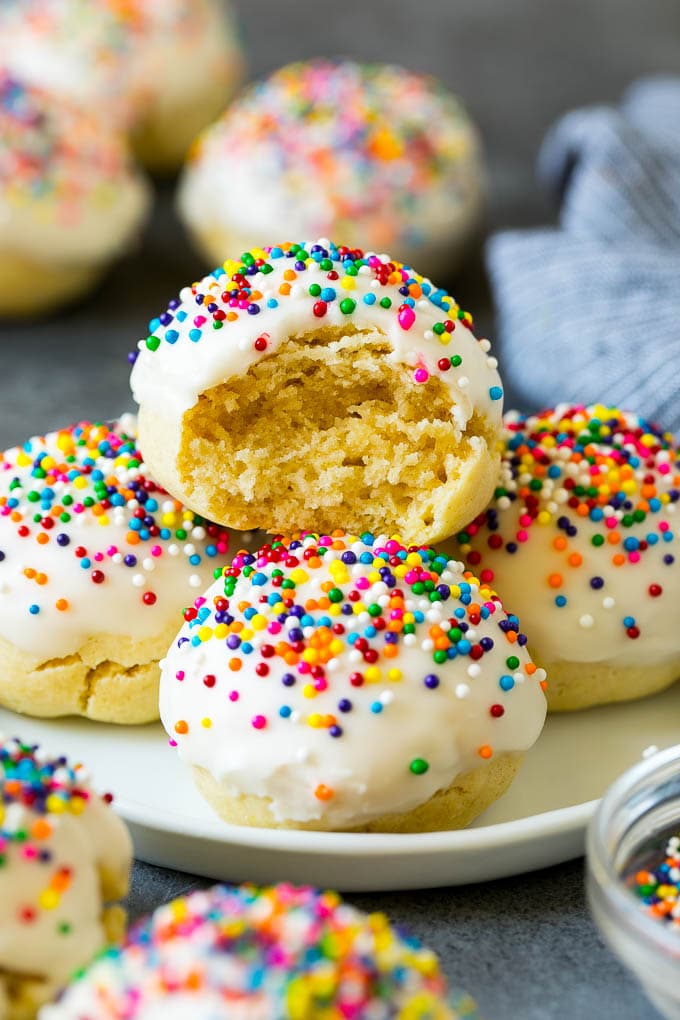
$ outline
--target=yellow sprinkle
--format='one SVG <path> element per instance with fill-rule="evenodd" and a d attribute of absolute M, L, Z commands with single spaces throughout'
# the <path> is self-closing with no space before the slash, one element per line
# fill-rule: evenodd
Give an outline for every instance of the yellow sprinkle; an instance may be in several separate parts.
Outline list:
<path fill-rule="evenodd" d="M 306 684 L 303 688 L 302 692 L 303 696 L 309 699 L 316 697 L 318 693 L 312 684 Z"/>
<path fill-rule="evenodd" d="M 211 639 L 213 635 L 213 631 L 211 627 L 205 625 L 198 628 L 198 636 L 201 642 L 206 642 Z"/>
<path fill-rule="evenodd" d="M 296 585 L 301 584 L 309 580 L 309 575 L 302 567 L 298 567 L 291 571 L 290 578 Z"/>
<path fill-rule="evenodd" d="M 63 800 L 54 794 L 52 794 L 47 797 L 46 802 L 47 812 L 54 814 L 62 814 L 65 810 L 65 805 Z"/>
<path fill-rule="evenodd" d="M 254 631 L 260 631 L 266 628 L 267 624 L 267 618 L 260 614 L 258 614 L 250 619 L 250 624 Z"/>
<path fill-rule="evenodd" d="M 364 672 L 364 676 L 367 682 L 372 683 L 378 682 L 381 678 L 382 674 L 380 668 L 376 666 L 372 665 L 367 667 Z"/>
<path fill-rule="evenodd" d="M 206 717 L 201 720 L 201 724 L 203 728 L 210 729 L 212 726 L 212 722 L 210 718 Z"/>
<path fill-rule="evenodd" d="M 38 902 L 41 908 L 45 910 L 53 910 L 58 906 L 60 899 L 60 895 L 53 890 L 47 889 L 42 892 L 38 898 Z"/>
<path fill-rule="evenodd" d="M 395 667 L 389 669 L 387 673 L 388 679 L 394 682 L 401 680 L 403 675 L 401 670 Z"/>

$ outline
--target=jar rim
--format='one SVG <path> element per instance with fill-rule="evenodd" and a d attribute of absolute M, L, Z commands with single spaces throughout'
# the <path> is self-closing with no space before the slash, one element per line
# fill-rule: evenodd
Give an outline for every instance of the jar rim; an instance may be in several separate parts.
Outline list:
<path fill-rule="evenodd" d="M 659 921 L 651 917 L 642 909 L 632 893 L 624 887 L 621 874 L 616 868 L 609 844 L 610 830 L 617 813 L 635 788 L 657 777 L 661 780 L 666 774 L 670 779 L 675 775 L 680 776 L 680 743 L 665 750 L 658 752 L 627 770 L 612 784 L 600 801 L 591 819 L 586 836 L 586 851 L 589 871 L 605 898 L 614 909 L 619 920 L 636 936 L 644 939 L 646 943 L 652 943 L 666 958 L 671 952 L 680 965 L 680 931 L 670 930 Z M 678 821 L 680 835 L 680 817 Z"/>

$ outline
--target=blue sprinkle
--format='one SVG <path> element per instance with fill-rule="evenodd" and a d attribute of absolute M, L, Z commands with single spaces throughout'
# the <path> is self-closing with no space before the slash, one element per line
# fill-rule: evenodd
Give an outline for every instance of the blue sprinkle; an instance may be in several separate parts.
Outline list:
<path fill-rule="evenodd" d="M 193 342 L 197 342 L 201 339 L 202 333 L 201 329 L 196 328 L 192 328 L 189 332 L 189 337 Z"/>
<path fill-rule="evenodd" d="M 378 701 L 374 701 L 370 706 L 371 712 L 375 714 L 379 714 L 383 711 L 383 707 L 382 703 Z"/>
<path fill-rule="evenodd" d="M 489 395 L 492 400 L 500 400 L 503 395 L 503 391 L 501 387 L 497 386 L 492 386 L 489 390 Z"/>
<path fill-rule="evenodd" d="M 32 604 L 29 608 L 29 613 L 33 615 L 37 615 L 40 611 L 40 607 L 36 604 Z"/>
<path fill-rule="evenodd" d="M 514 687 L 515 683 L 514 678 L 509 675 L 502 675 L 499 680 L 499 686 L 505 691 L 509 691 Z"/>

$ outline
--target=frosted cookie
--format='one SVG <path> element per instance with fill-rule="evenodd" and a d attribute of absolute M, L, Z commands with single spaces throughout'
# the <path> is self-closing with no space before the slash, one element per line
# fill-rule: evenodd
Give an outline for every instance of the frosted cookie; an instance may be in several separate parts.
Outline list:
<path fill-rule="evenodd" d="M 158 718 L 158 661 L 177 630 L 179 614 L 212 579 L 214 563 L 227 552 L 229 535 L 170 498 L 147 474 L 136 444 L 134 416 L 128 416 L 112 426 L 84 422 L 27 442 L 0 455 L 0 655 L 4 666 L 0 674 L 0 705 L 34 716 L 83 715 L 108 722 L 141 723 Z"/>
<path fill-rule="evenodd" d="M 109 904 L 126 896 L 133 849 L 126 827 L 109 806 L 111 796 L 101 797 L 92 790 L 88 773 L 80 766 L 71 766 L 65 757 L 53 758 L 37 746 L 0 738 L 0 1009 L 3 1020 L 32 1020 L 38 1007 L 50 998 L 105 945 L 123 936 L 124 914 L 120 907 Z"/>
<path fill-rule="evenodd" d="M 677 616 L 680 597 L 679 544 L 675 519 L 680 490 L 680 464 L 671 436 L 635 415 L 602 405 L 562 406 L 526 417 L 513 412 L 506 415 L 502 475 L 491 506 L 460 534 L 455 550 L 487 582 L 499 590 L 507 606 L 518 613 L 527 632 L 532 655 L 549 673 L 548 703 L 552 710 L 575 709 L 645 696 L 670 685 L 680 674 L 680 633 Z"/>
<path fill-rule="evenodd" d="M 223 108 L 241 77 L 243 62 L 226 0 L 89 0 L 4 0 L 0 7 L 0 64 L 31 84 L 43 87 L 82 106 L 103 122 L 130 130 L 136 151 L 152 169 L 169 169 L 179 165 L 196 132 L 211 122 Z"/>
<path fill-rule="evenodd" d="M 217 886 L 168 903 L 132 930 L 125 946 L 102 957 L 71 985 L 60 1002 L 41 1011 L 40 1020 L 120 1020 L 138 1020 L 153 1016 L 193 1017 L 205 1020 L 227 1017 L 234 1020 L 342 1020 L 353 1017 L 380 1020 L 472 1020 L 479 1015 L 470 997 L 449 992 L 436 955 L 401 930 L 398 934 L 383 914 L 365 914 L 342 902 L 338 894 L 282 884 L 268 888 Z"/>
<path fill-rule="evenodd" d="M 496 594 L 456 562 L 428 547 L 406 549 L 397 539 L 354 538 L 337 531 L 330 538 L 307 535 L 295 540 L 276 540 L 256 553 L 241 553 L 185 615 L 186 622 L 161 665 L 161 719 L 182 760 L 190 767 L 200 790 L 224 820 L 237 824 L 322 830 L 423 831 L 463 827 L 501 795 L 513 779 L 523 756 L 539 736 L 545 719 L 544 673 L 532 664 L 516 617 L 507 617 Z"/>
<path fill-rule="evenodd" d="M 244 62 L 230 8 L 225 0 L 133 0 L 128 6 L 133 16 L 133 57 L 130 82 L 134 93 L 132 143 L 138 157 L 151 169 L 157 171 L 172 171 L 181 164 L 195 136 L 221 112 L 243 77 Z"/>
<path fill-rule="evenodd" d="M 41 89 L 29 87 L 6 74 L 0 65 L 0 316 L 41 314 L 86 292 L 103 273 L 109 263 L 129 247 L 137 236 L 148 209 L 149 195 L 145 181 L 131 164 L 124 139 L 102 123 L 96 113 L 91 114 Z"/>
<path fill-rule="evenodd" d="M 288 65 L 248 88 L 196 142 L 185 169 L 178 198 L 181 217 L 210 262 L 221 262 L 227 254 L 267 243 L 271 237 L 331 237 L 340 242 L 375 251 L 386 251 L 427 273 L 448 272 L 478 224 L 483 203 L 484 177 L 478 134 L 459 100 L 430 78 L 395 67 L 319 60 Z"/>
<path fill-rule="evenodd" d="M 449 295 L 411 269 L 382 256 L 320 242 L 257 249 L 227 263 L 182 292 L 150 325 L 150 335 L 141 343 L 130 381 L 140 409 L 140 443 L 148 466 L 168 490 L 201 513 L 232 527 L 283 532 L 297 529 L 330 530 L 340 521 L 349 531 L 398 531 L 407 542 L 430 542 L 450 536 L 484 507 L 497 480 L 503 390 L 489 343 L 474 337 L 471 318 Z"/>

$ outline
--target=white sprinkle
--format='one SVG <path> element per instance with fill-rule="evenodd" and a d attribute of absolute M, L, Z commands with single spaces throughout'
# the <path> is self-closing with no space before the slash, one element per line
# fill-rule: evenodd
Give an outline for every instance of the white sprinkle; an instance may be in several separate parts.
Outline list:
<path fill-rule="evenodd" d="M 408 647 L 414 646 L 417 642 L 417 638 L 415 634 L 410 633 L 403 636 L 403 644 Z"/>
<path fill-rule="evenodd" d="M 361 662 L 363 657 L 361 652 L 355 649 L 353 649 L 349 654 L 348 658 L 351 663 L 356 663 Z"/>
<path fill-rule="evenodd" d="M 462 389 L 464 389 L 468 387 L 470 383 L 469 377 L 465 376 L 460 376 L 457 380 L 457 386 Z"/>
<path fill-rule="evenodd" d="M 606 596 L 602 601 L 602 605 L 604 609 L 609 609 L 613 608 L 616 604 L 615 599 L 611 596 Z"/>
<path fill-rule="evenodd" d="M 197 526 L 192 529 L 191 535 L 194 540 L 198 541 L 203 541 L 206 537 L 206 533 L 205 529 L 201 526 Z"/>
<path fill-rule="evenodd" d="M 189 578 L 189 586 L 193 588 L 199 588 L 203 587 L 203 583 L 201 580 L 200 576 L 196 574 L 192 574 Z"/>
<path fill-rule="evenodd" d="M 477 663 L 473 663 L 468 666 L 467 671 L 467 675 L 472 679 L 473 679 L 479 676 L 481 672 L 481 666 Z"/>
<path fill-rule="evenodd" d="M 490 341 L 486 338 L 480 338 L 478 342 L 481 350 L 486 353 L 491 349 L 491 345 Z"/>
<path fill-rule="evenodd" d="M 649 758 L 658 753 L 659 748 L 655 745 L 650 745 L 644 749 L 641 756 L 645 760 Z"/>
<path fill-rule="evenodd" d="M 455 691 L 455 696 L 459 699 L 464 699 L 469 695 L 470 691 L 470 687 L 465 683 L 461 683 L 456 686 Z"/>
<path fill-rule="evenodd" d="M 421 647 L 424 652 L 430 652 L 434 650 L 434 643 L 431 638 L 427 638 L 422 641 Z"/>
<path fill-rule="evenodd" d="M 132 582 L 133 586 L 138 587 L 142 587 L 145 583 L 145 578 L 143 574 L 138 573 L 133 575 Z"/>
<path fill-rule="evenodd" d="M 595 622 L 593 616 L 590 614 L 584 614 L 579 618 L 579 623 L 581 627 L 588 629 L 593 627 Z"/>
<path fill-rule="evenodd" d="M 180 547 L 175 543 L 171 543 L 168 547 L 167 551 L 170 556 L 176 557 L 180 552 Z"/>
<path fill-rule="evenodd" d="M 394 701 L 394 692 L 387 690 L 381 693 L 379 699 L 384 706 L 388 705 Z"/>
<path fill-rule="evenodd" d="M 192 543 L 188 543 L 183 546 L 183 551 L 186 556 L 190 556 L 194 555 L 196 551 L 195 547 Z"/>
<path fill-rule="evenodd" d="M 154 571 L 156 566 L 155 562 L 152 558 L 148 557 L 142 561 L 142 565 L 144 569 L 148 572 Z"/>

